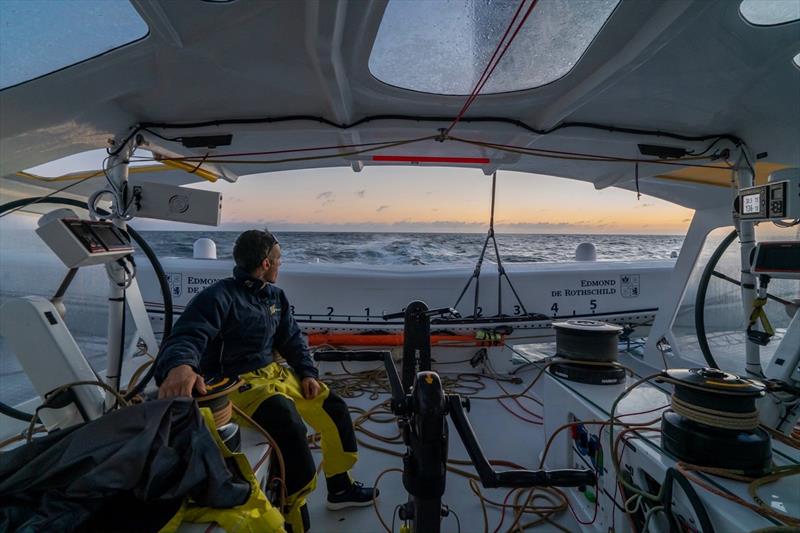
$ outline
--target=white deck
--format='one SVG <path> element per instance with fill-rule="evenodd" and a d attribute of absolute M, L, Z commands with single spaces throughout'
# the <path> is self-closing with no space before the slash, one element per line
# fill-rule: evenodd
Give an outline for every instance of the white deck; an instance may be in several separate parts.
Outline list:
<path fill-rule="evenodd" d="M 530 469 L 537 469 L 544 441 L 542 426 L 527 424 L 499 407 L 495 400 L 472 400 L 469 418 L 487 458 L 508 460 Z M 383 530 L 372 507 L 333 512 L 326 510 L 324 480 L 320 479 L 320 485 L 310 498 L 309 505 L 313 532 L 333 532 L 372 533 Z M 448 471 L 446 492 L 441 500 L 457 513 L 461 522 L 461 531 L 465 533 L 483 531 L 483 516 L 478 498 L 471 492 L 467 479 Z M 354 470 L 355 478 L 368 484 L 373 484 L 378 474 L 388 468 L 403 468 L 401 459 L 359 446 L 360 459 Z M 390 524 L 393 511 L 398 504 L 406 503 L 408 496 L 402 485 L 402 473 L 390 472 L 381 479 L 378 509 L 386 522 Z M 450 459 L 469 459 L 454 427 L 450 423 L 449 454 Z M 524 381 L 523 385 L 503 384 L 509 392 L 521 392 L 539 371 L 532 368 L 520 374 Z M 468 364 L 439 367 L 441 376 L 451 376 L 456 372 L 475 372 Z M 397 434 L 397 424 L 367 424 L 368 428 L 385 435 Z M 557 516 L 557 522 L 571 531 L 577 531 L 578 525 L 567 511 Z M 489 531 L 494 531 L 501 518 L 500 510 L 487 505 Z M 487 387 L 477 395 L 490 396 L 504 394 L 493 380 L 483 379 Z M 502 501 L 510 489 L 481 489 L 485 496 L 495 501 Z M 385 395 L 375 402 L 363 397 L 347 401 L 352 405 L 368 408 L 389 398 Z M 458 532 L 455 519 L 452 515 L 442 520 L 442 532 Z M 509 509 L 505 514 L 503 532 L 513 523 L 513 512 Z M 532 531 L 552 531 L 557 529 L 548 523 L 532 529 Z M 541 407 L 522 399 L 528 409 L 541 414 Z M 358 438 L 374 444 L 388 446 L 359 433 Z M 406 449 L 403 445 L 389 446 L 401 453 Z M 474 473 L 473 467 L 466 466 L 460 468 Z M 524 520 L 530 521 L 534 515 L 525 515 Z M 319 461 L 322 455 L 315 451 L 315 458 Z M 515 406 L 515 411 L 529 417 Z M 398 518 L 395 531 L 399 530 L 400 522 Z M 506 468 L 494 467 L 500 471 Z"/>

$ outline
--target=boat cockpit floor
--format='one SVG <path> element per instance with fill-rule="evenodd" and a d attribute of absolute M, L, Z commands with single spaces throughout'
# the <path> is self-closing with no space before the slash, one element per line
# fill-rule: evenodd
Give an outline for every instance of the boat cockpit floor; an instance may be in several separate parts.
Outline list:
<path fill-rule="evenodd" d="M 538 418 L 524 411 L 519 405 L 507 400 L 502 402 L 520 417 L 515 416 L 500 406 L 498 401 L 476 399 L 506 394 L 498 384 L 488 377 L 482 377 L 479 382 L 474 376 L 462 376 L 460 393 L 472 393 L 471 408 L 468 416 L 487 458 L 510 461 L 529 469 L 537 469 L 544 442 L 542 427 Z M 443 519 L 442 532 L 455 532 L 506 531 L 514 520 L 514 512 L 509 507 L 503 515 L 496 506 L 486 505 L 486 528 L 481 503 L 469 487 L 469 479 L 448 471 L 446 490 L 442 500 L 459 518 L 460 528 L 453 514 Z M 384 531 L 372 507 L 329 512 L 325 507 L 326 489 L 321 478 L 317 490 L 310 496 L 309 503 L 312 532 L 331 532 L 372 533 Z M 402 469 L 402 458 L 368 448 L 376 446 L 389 449 L 401 455 L 406 448 L 401 444 L 388 444 L 359 431 L 359 460 L 354 470 L 354 477 L 367 484 L 373 484 L 380 473 L 388 469 Z M 402 485 L 402 474 L 398 471 L 388 471 L 380 480 L 380 495 L 376 508 L 390 528 L 397 505 L 407 502 L 408 496 Z M 534 531 L 577 530 L 578 526 L 567 510 L 552 517 L 561 527 L 546 522 L 530 529 Z M 468 456 L 454 427 L 450 425 L 449 459 L 468 461 Z M 384 423 L 368 421 L 361 425 L 364 429 L 386 437 L 398 436 L 396 422 Z M 455 380 L 459 373 L 475 373 L 475 369 L 465 363 L 440 366 L 437 370 L 446 381 Z M 356 409 L 370 409 L 389 398 L 385 393 L 377 398 L 365 394 L 359 397 L 347 399 L 349 405 Z M 502 383 L 503 388 L 512 393 L 522 392 L 540 370 L 532 367 L 519 373 L 523 384 Z M 496 502 L 503 502 L 510 489 L 481 489 L 484 497 Z M 531 400 L 521 399 L 522 405 L 531 412 L 542 415 L 542 408 Z M 522 516 L 522 523 L 540 518 L 532 513 Z M 457 467 L 473 474 L 476 470 L 470 465 Z M 321 459 L 321 453 L 317 449 L 314 456 L 318 463 Z M 393 531 L 399 531 L 400 520 L 396 519 Z M 331 372 L 341 373 L 341 368 L 330 368 Z M 336 377 L 327 376 L 328 382 L 335 381 Z M 385 420 L 389 417 L 384 414 L 379 417 Z"/>

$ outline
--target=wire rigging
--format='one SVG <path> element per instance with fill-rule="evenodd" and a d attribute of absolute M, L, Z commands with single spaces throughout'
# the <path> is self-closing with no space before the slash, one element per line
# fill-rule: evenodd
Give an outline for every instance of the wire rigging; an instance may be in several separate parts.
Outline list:
<path fill-rule="evenodd" d="M 492 241 L 494 249 L 498 272 L 498 301 L 497 316 L 502 316 L 502 281 L 504 276 L 522 312 L 527 317 L 529 314 L 519 296 L 503 266 L 502 261 L 494 231 L 494 221 L 496 194 L 496 186 L 497 172 L 495 171 L 492 176 L 491 207 L 489 228 L 481 252 L 471 275 L 452 308 L 456 308 L 474 280 L 475 284 L 473 312 L 473 317 L 477 319 L 479 316 L 478 308 L 479 300 L 479 284 L 482 265 L 489 241 Z"/>

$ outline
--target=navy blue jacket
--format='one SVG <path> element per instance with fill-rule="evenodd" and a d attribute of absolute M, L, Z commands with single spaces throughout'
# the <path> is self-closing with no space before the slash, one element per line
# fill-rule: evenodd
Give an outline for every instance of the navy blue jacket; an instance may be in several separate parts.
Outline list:
<path fill-rule="evenodd" d="M 155 381 L 160 385 L 172 368 L 186 363 L 206 378 L 232 376 L 262 368 L 273 361 L 273 349 L 281 354 L 300 378 L 309 377 L 318 378 L 318 373 L 301 332 L 291 313 L 287 298 L 281 289 L 271 284 L 264 284 L 240 268 L 234 267 L 234 277 L 221 280 L 208 287 L 191 300 L 176 323 L 170 336 L 164 343 L 156 363 Z"/>

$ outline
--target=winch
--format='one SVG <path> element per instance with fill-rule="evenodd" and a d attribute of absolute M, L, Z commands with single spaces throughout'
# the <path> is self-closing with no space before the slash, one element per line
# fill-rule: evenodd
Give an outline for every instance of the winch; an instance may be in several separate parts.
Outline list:
<path fill-rule="evenodd" d="M 556 376 L 572 381 L 589 384 L 604 385 L 618 384 L 625 382 L 625 369 L 617 364 L 618 350 L 618 336 L 623 331 L 621 327 L 603 322 L 587 319 L 574 319 L 561 322 L 552 323 L 556 333 L 556 356 L 561 359 L 549 366 L 549 371 Z"/>
<path fill-rule="evenodd" d="M 206 394 L 195 398 L 200 408 L 209 408 L 213 414 L 215 425 L 220 436 L 229 451 L 234 452 L 240 451 L 241 443 L 241 431 L 239 425 L 231 421 L 233 407 L 228 395 L 240 382 L 239 377 L 212 379 L 206 382 Z"/>
<path fill-rule="evenodd" d="M 738 470 L 753 475 L 760 475 L 769 470 L 771 463 L 771 441 L 769 435 L 760 428 L 756 400 L 765 395 L 765 388 L 763 384 L 712 368 L 666 370 L 666 381 L 673 384 L 672 411 L 665 412 L 662 418 L 662 444 L 665 450 L 686 462 L 700 466 Z"/>

